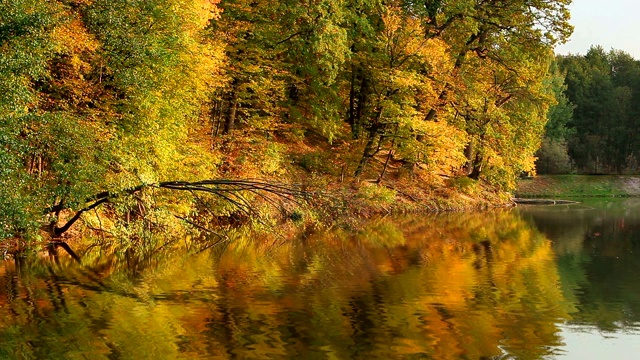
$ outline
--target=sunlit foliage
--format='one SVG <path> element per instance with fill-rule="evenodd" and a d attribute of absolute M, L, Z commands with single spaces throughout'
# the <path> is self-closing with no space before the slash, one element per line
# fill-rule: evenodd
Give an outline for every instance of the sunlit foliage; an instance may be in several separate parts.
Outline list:
<path fill-rule="evenodd" d="M 534 173 L 534 153 L 540 145 L 548 108 L 555 100 L 549 64 L 554 44 L 564 41 L 572 29 L 568 23 L 567 0 L 510 0 L 499 3 L 471 0 L 435 1 L 423 6 L 411 1 L 344 0 L 298 1 L 196 0 L 90 0 L 20 0 L 0 3 L 0 212 L 0 237 L 36 237 L 41 226 L 50 230 L 88 207 L 96 193 L 131 194 L 128 189 L 161 181 L 189 181 L 216 178 L 265 178 L 287 182 L 300 179 L 320 187 L 368 180 L 401 182 L 401 187 L 422 190 L 445 186 L 443 179 L 465 176 L 494 191 L 511 190 L 515 178 L 523 172 Z M 233 212 L 224 201 L 211 202 L 191 195 L 150 192 L 141 197 L 116 200 L 98 209 L 113 227 L 107 229 L 132 237 L 143 229 L 177 228 L 178 219 L 207 212 L 227 216 Z M 309 180 L 309 171 L 292 165 L 292 159 L 306 159 L 312 152 L 328 160 L 318 178 Z"/>

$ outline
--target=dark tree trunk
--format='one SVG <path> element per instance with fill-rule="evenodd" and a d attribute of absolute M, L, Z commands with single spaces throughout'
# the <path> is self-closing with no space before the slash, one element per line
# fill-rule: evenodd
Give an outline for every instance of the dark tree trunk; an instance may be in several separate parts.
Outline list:
<path fill-rule="evenodd" d="M 355 122 L 356 112 L 355 105 L 356 107 L 355 100 L 355 90 L 356 74 L 355 69 L 352 69 L 350 85 L 349 105 L 349 109 L 347 122 L 351 126 L 352 132 L 355 138 Z"/>
<path fill-rule="evenodd" d="M 215 138 L 220 134 L 221 128 L 223 124 L 222 117 L 223 119 L 223 103 L 222 99 L 218 99 L 213 102 L 213 106 L 211 110 L 211 148 L 213 149 L 215 142 Z"/>
<path fill-rule="evenodd" d="M 379 183 L 381 182 L 385 174 L 393 154 L 393 150 L 395 146 L 396 141 L 399 128 L 399 124 L 396 124 L 396 126 L 389 150 L 388 154 L 381 173 L 377 181 Z"/>
<path fill-rule="evenodd" d="M 223 130 L 223 134 L 229 134 L 234 128 L 236 119 L 237 107 L 238 104 L 237 99 L 237 93 L 234 88 L 229 95 L 229 105 L 227 115 L 225 121 Z"/>
<path fill-rule="evenodd" d="M 476 154 L 474 163 L 473 164 L 472 170 L 468 177 L 475 180 L 478 180 L 481 174 L 483 166 L 482 157 L 478 154 Z"/>
<path fill-rule="evenodd" d="M 377 131 L 371 131 L 364 149 L 363 154 L 354 175 L 357 179 L 361 175 L 369 159 L 373 156 L 372 154 L 374 146 L 375 141 L 377 136 Z"/>
<path fill-rule="evenodd" d="M 468 144 L 466 146 L 464 152 L 467 160 L 463 168 L 465 176 L 466 175 L 470 175 L 473 169 L 473 165 L 474 161 L 473 160 L 474 148 L 474 144 L 473 140 L 470 140 Z"/>
<path fill-rule="evenodd" d="M 357 102 L 357 108 L 355 122 L 358 133 L 362 127 L 368 101 L 369 83 L 367 76 L 365 74 L 361 74 L 361 82 Z"/>
<path fill-rule="evenodd" d="M 377 151 L 374 151 L 374 145 L 381 129 L 380 123 L 381 115 L 382 117 L 383 108 L 380 108 L 378 111 L 374 122 L 369 129 L 367 142 L 364 149 L 363 154 L 354 175 L 356 178 L 360 176 L 364 169 L 370 158 L 374 156 Z M 378 150 L 382 141 L 382 137 L 378 145 Z"/>

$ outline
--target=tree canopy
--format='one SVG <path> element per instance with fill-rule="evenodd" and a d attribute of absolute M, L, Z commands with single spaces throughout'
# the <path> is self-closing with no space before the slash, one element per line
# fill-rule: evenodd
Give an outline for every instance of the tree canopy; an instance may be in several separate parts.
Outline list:
<path fill-rule="evenodd" d="M 390 1 L 368 0 L 274 1 L 220 0 L 17 0 L 0 2 L 0 214 L 0 238 L 33 237 L 42 225 L 54 225 L 89 207 L 102 193 L 117 194 L 146 185 L 176 181 L 196 182 L 216 178 L 261 178 L 290 183 L 323 177 L 316 185 L 348 180 L 392 178 L 429 191 L 447 186 L 446 179 L 466 178 L 493 189 L 510 190 L 519 174 L 534 171 L 534 154 L 541 142 L 549 108 L 557 101 L 557 71 L 550 71 L 554 45 L 565 41 L 570 34 L 568 0 L 510 0 Z M 128 200 L 114 195 L 101 213 L 130 235 L 138 228 L 159 228 L 209 210 L 226 216 L 233 212 L 223 201 L 155 189 L 151 195 L 143 192 Z M 588 77 L 596 87 L 610 88 L 612 99 L 628 99 L 631 110 L 634 96 L 626 73 L 633 74 L 633 61 L 620 53 L 598 56 L 594 50 L 589 59 L 603 56 L 601 70 L 589 70 Z M 575 71 L 568 71 L 568 98 L 572 100 L 573 83 L 586 72 L 576 62 Z M 622 127 L 630 117 L 616 116 L 619 126 L 607 132 L 623 135 Z M 584 112 L 620 112 L 624 109 L 601 103 L 602 108 Z M 574 126 L 580 139 L 599 140 Z M 617 76 L 605 77 L 614 62 Z M 620 147 L 634 146 L 628 138 Z M 626 158 L 622 149 L 615 156 Z"/>
<path fill-rule="evenodd" d="M 557 104 L 552 107 L 546 127 L 547 146 L 542 149 L 540 168 L 547 172 L 567 172 L 572 171 L 591 174 L 604 174 L 637 173 L 639 169 L 638 164 L 638 149 L 640 145 L 638 130 L 640 111 L 640 62 L 627 53 L 619 50 L 606 51 L 600 46 L 592 46 L 585 55 L 572 55 L 558 56 L 554 65 L 557 76 L 553 86 Z M 561 157 L 565 165 L 559 168 L 552 166 L 546 168 L 546 162 L 557 163 Z"/>

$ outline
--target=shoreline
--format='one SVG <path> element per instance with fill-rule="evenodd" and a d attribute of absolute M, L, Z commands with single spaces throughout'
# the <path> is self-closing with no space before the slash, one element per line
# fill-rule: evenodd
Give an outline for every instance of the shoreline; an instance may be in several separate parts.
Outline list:
<path fill-rule="evenodd" d="M 634 175 L 539 175 L 530 179 L 521 179 L 517 181 L 518 187 L 514 193 L 514 197 L 519 198 L 579 198 L 602 197 L 640 197 L 640 176 Z"/>

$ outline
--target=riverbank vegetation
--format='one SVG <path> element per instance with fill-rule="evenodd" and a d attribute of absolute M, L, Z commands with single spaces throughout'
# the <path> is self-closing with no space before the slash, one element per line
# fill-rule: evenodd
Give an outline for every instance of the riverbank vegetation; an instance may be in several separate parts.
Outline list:
<path fill-rule="evenodd" d="M 293 221 L 345 213 L 423 208 L 446 208 L 500 201 L 502 192 L 513 189 L 517 175 L 534 170 L 534 153 L 540 145 L 548 109 L 555 101 L 560 73 L 549 67 L 555 44 L 565 41 L 571 32 L 567 7 L 571 0 L 437 1 L 322 0 L 318 1 L 204 0 L 14 0 L 0 5 L 0 239 L 33 240 L 46 234 L 60 236 L 75 217 L 74 226 L 138 243 L 154 233 L 205 231 L 243 221 L 264 210 Z M 203 183 L 225 179 L 259 179 L 288 190 L 271 192 L 253 189 L 230 201 L 226 187 L 219 184 L 201 192 Z M 318 195 L 322 190 L 323 198 L 314 205 L 292 200 Z M 190 184 L 190 188 L 175 189 L 161 184 Z M 315 211 L 320 202 L 328 210 Z"/>

